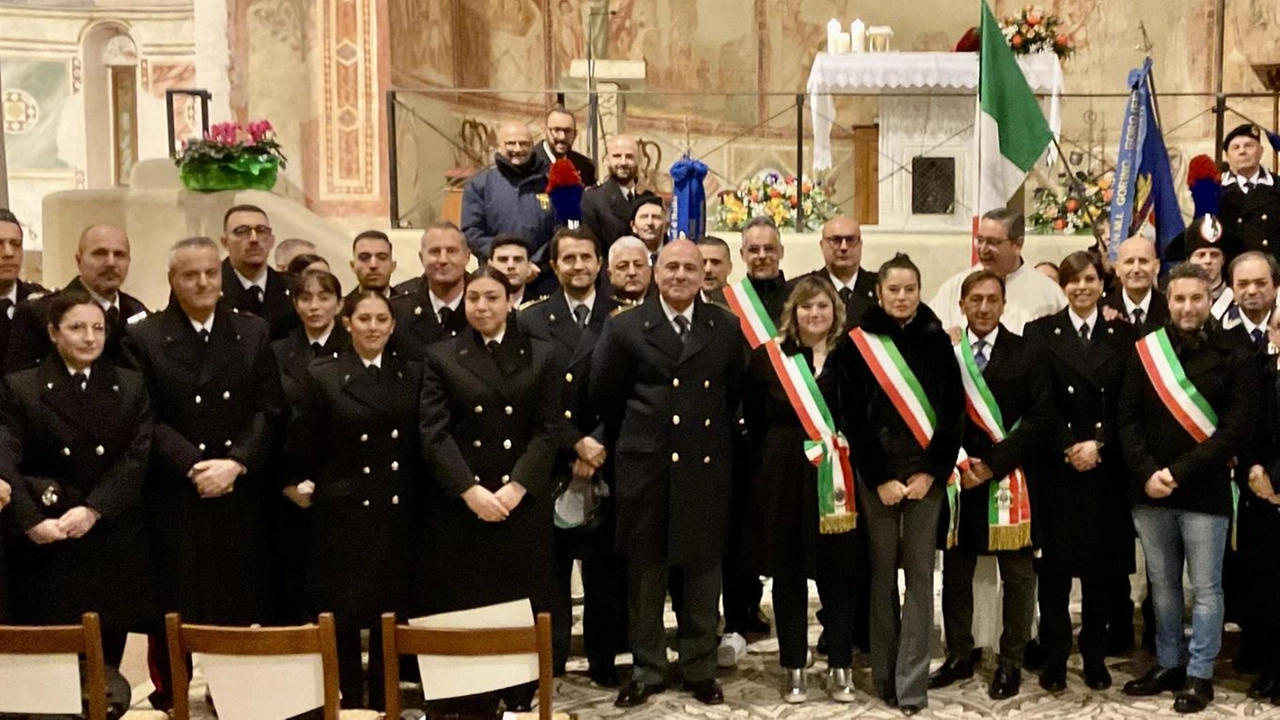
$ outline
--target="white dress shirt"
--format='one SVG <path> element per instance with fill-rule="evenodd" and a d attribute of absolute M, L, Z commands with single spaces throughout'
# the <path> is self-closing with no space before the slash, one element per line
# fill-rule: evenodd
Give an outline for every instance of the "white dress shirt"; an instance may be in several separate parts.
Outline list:
<path fill-rule="evenodd" d="M 681 330 L 675 319 L 678 316 L 683 316 L 688 320 L 690 329 L 693 323 L 693 310 L 696 303 L 691 303 L 684 311 L 676 311 L 660 294 L 659 296 L 661 307 L 673 330 L 679 335 Z"/>

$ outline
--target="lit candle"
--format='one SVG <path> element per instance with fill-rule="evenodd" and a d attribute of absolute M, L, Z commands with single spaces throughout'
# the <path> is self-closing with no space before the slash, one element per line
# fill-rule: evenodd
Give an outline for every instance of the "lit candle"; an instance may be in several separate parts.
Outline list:
<path fill-rule="evenodd" d="M 851 44 L 850 34 L 846 32 L 839 32 L 837 39 L 837 52 L 840 54 L 847 54 L 850 52 Z"/>
<path fill-rule="evenodd" d="M 827 25 L 827 38 L 826 51 L 833 54 L 838 51 L 837 46 L 839 36 L 842 30 L 841 22 L 833 17 Z"/>
<path fill-rule="evenodd" d="M 866 26 L 860 18 L 852 22 L 850 27 L 851 47 L 852 53 L 864 53 L 866 50 Z"/>

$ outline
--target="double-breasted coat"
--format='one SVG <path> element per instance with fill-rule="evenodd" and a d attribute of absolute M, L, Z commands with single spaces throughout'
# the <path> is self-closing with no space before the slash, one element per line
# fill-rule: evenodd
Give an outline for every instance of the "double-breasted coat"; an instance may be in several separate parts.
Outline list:
<path fill-rule="evenodd" d="M 529 597 L 535 608 L 550 608 L 553 591 L 553 512 L 551 475 L 557 437 L 563 432 L 557 402 L 548 397 L 549 389 L 558 387 L 551 349 L 546 343 L 527 337 L 512 324 L 507 325 L 503 342 L 491 352 L 478 332 L 470 328 L 429 348 L 423 370 L 420 417 L 422 451 L 428 467 L 424 518 L 421 523 L 414 601 L 419 609 L 429 612 L 452 611 Z M 507 483 L 519 483 L 527 493 L 505 521 L 493 523 L 482 521 L 460 496 L 477 483 L 494 493 Z"/>
<path fill-rule="evenodd" d="M 279 339 L 288 335 L 292 330 L 301 324 L 293 305 L 288 278 L 273 268 L 267 267 L 266 287 L 261 303 L 257 303 L 250 291 L 245 289 L 228 258 L 222 261 L 222 282 L 223 302 L 242 313 L 253 314 L 268 322 L 271 339 Z"/>
<path fill-rule="evenodd" d="M 0 475 L 14 486 L 10 520 L 15 532 L 12 554 L 16 619 L 29 624 L 76 624 L 84 612 L 98 612 L 107 630 L 122 631 L 149 617 L 155 608 L 141 493 L 151 448 L 152 416 L 143 377 L 100 360 L 92 366 L 84 390 L 74 381 L 58 355 L 52 354 L 40 366 L 7 375 L 0 390 Z M 52 479 L 63 489 L 62 504 L 83 505 L 101 516 L 85 536 L 37 546 L 23 534 L 47 518 L 41 509 L 48 499 L 28 486 L 27 478 L 39 486 Z"/>
<path fill-rule="evenodd" d="M 1000 326 L 983 372 L 983 376 L 1000 411 L 1007 435 L 1003 441 L 994 443 L 966 412 L 962 437 L 962 446 L 970 458 L 980 459 L 991 469 L 993 477 L 985 484 L 960 492 L 959 546 L 971 552 L 989 555 L 989 495 L 992 483 L 997 483 L 1019 467 L 1024 470 L 1033 507 L 1032 528 L 1039 524 L 1034 509 L 1041 459 L 1037 455 L 1042 449 L 1046 423 L 1052 411 L 1047 382 L 1032 364 L 1032 349 L 1024 338 Z M 950 508 L 944 505 L 941 516 L 941 547 L 945 548 L 945 530 L 950 517 Z"/>
<path fill-rule="evenodd" d="M 13 319 L 8 346 L 4 360 L 6 373 L 33 366 L 48 357 L 52 349 L 47 328 L 49 311 L 54 299 L 62 292 L 75 291 L 83 292 L 87 291 L 78 275 L 58 293 L 52 293 L 18 306 Z M 121 291 L 118 295 L 115 310 L 107 313 L 106 328 L 107 332 L 102 359 L 119 365 L 123 358 L 121 349 L 123 336 L 131 322 L 136 323 L 147 316 L 148 310 L 140 300 Z"/>
<path fill-rule="evenodd" d="M 408 579 L 415 507 L 415 487 L 421 466 L 417 417 L 422 367 L 384 352 L 379 370 L 367 369 L 355 350 L 347 347 L 336 356 L 321 357 L 309 365 L 287 436 L 289 470 L 295 482 L 310 479 L 315 485 L 306 531 L 305 602 L 312 613 L 332 611 L 351 620 L 372 623 L 385 611 L 405 612 L 408 608 Z"/>
<path fill-rule="evenodd" d="M 391 299 L 391 308 L 396 325 L 390 346 L 401 358 L 423 361 L 429 346 L 437 342 L 456 336 L 468 327 L 465 311 L 465 297 L 460 301 L 457 308 L 450 313 L 446 322 L 442 325 L 431 301 L 429 290 L 425 290 L 399 295 Z"/>
<path fill-rule="evenodd" d="M 616 549 L 630 561 L 705 569 L 720 562 L 724 551 L 732 482 L 737 412 L 748 353 L 737 319 L 724 309 L 696 298 L 688 339 L 682 343 L 657 298 L 614 316 L 605 326 L 592 358 L 589 397 L 600 413 L 608 436 L 613 438 L 617 518 Z"/>
<path fill-rule="evenodd" d="M 1033 493 L 1033 534 L 1042 550 L 1041 564 L 1049 571 L 1073 576 L 1126 575 L 1135 570 L 1134 529 L 1127 498 L 1128 480 L 1119 434 L 1118 407 L 1125 370 L 1138 335 L 1134 326 L 1121 320 L 1105 321 L 1100 313 L 1089 343 L 1082 342 L 1067 309 L 1027 324 L 1024 337 L 1034 354 L 1030 365 L 1040 374 L 1049 394 L 1050 406 L 1044 429 L 1044 460 L 1034 466 L 1036 484 Z M 1101 443 L 1101 462 L 1092 470 L 1080 473 L 1064 461 L 1066 451 L 1075 444 L 1092 440 Z"/>
<path fill-rule="evenodd" d="M 201 340 L 187 315 L 175 301 L 163 311 L 132 327 L 125 340 L 128 361 L 145 376 L 155 412 L 152 457 L 143 494 L 149 517 L 162 609 L 179 611 L 192 622 L 245 625 L 263 621 L 266 616 L 270 561 L 265 513 L 266 499 L 279 493 L 279 483 L 262 477 L 264 468 L 280 430 L 282 407 L 280 382 L 265 320 L 218 305 L 207 342 Z M 194 464 L 207 459 L 234 459 L 248 470 L 236 480 L 232 491 L 219 497 L 202 499 L 188 474 Z"/>
<path fill-rule="evenodd" d="M 1258 184 L 1246 194 L 1232 175 L 1228 175 L 1228 180 L 1222 188 L 1219 215 L 1223 230 L 1222 246 L 1228 262 L 1235 256 L 1247 251 L 1259 251 L 1275 256 L 1280 252 L 1280 179 L 1263 167 L 1262 174 L 1273 181 L 1270 185 Z"/>

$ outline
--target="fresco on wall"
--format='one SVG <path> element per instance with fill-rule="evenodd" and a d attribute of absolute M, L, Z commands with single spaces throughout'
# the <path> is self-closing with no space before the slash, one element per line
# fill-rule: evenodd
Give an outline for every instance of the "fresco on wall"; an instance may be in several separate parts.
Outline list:
<path fill-rule="evenodd" d="M 454 85 L 454 43 L 452 1 L 448 0 L 388 0 L 388 14 L 392 37 L 391 50 L 393 84 L 403 87 L 422 86 L 449 87 Z"/>
<path fill-rule="evenodd" d="M 64 169 L 70 167 L 58 154 L 58 134 L 69 92 L 69 67 L 67 62 L 6 58 L 0 68 L 3 73 L 3 109 L 4 137 L 8 166 L 11 171 Z"/>

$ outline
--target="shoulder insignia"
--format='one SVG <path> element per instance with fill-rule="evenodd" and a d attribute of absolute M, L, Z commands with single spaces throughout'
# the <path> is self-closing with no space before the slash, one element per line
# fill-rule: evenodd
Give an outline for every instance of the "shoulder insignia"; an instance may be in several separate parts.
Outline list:
<path fill-rule="evenodd" d="M 149 314 L 146 310 L 144 310 L 131 316 L 126 320 L 126 324 L 135 324 L 147 318 Z"/>
<path fill-rule="evenodd" d="M 640 306 L 641 303 L 635 303 L 631 304 L 626 304 L 620 305 L 610 312 L 610 317 L 614 317 Z"/>
<path fill-rule="evenodd" d="M 38 300 L 50 294 L 42 291 L 36 291 L 28 294 L 25 299 L 26 301 L 31 302 Z"/>
<path fill-rule="evenodd" d="M 527 301 L 519 305 L 517 309 L 522 311 L 528 308 L 539 304 L 545 301 L 549 298 L 549 295 L 543 295 L 543 296 Z"/>

